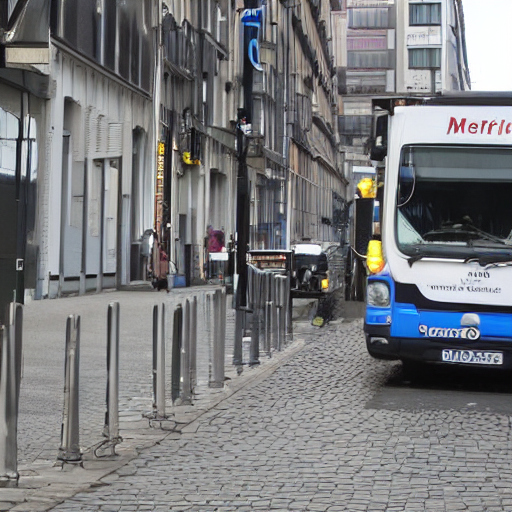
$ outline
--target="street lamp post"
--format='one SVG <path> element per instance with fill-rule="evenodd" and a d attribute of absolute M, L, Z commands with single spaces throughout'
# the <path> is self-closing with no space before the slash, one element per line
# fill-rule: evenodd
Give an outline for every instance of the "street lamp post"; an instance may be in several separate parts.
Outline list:
<path fill-rule="evenodd" d="M 244 10 L 241 21 L 244 28 L 243 43 L 243 75 L 242 79 L 244 107 L 238 111 L 238 119 L 236 131 L 238 165 L 237 180 L 237 215 L 236 238 L 236 263 L 238 278 L 236 290 L 236 315 L 233 363 L 237 368 L 238 373 L 242 372 L 243 359 L 242 348 L 244 320 L 247 309 L 247 252 L 249 241 L 250 218 L 249 213 L 250 195 L 247 162 L 248 141 L 244 127 L 252 124 L 252 108 L 253 74 L 254 69 L 261 73 L 261 66 L 259 62 L 259 33 L 261 25 L 261 19 L 260 0 L 244 0 Z"/>

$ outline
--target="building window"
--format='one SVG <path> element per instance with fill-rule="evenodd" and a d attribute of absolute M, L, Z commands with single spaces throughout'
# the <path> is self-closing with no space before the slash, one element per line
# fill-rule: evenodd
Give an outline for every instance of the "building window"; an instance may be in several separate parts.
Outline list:
<path fill-rule="evenodd" d="M 389 51 L 371 51 L 367 52 L 349 51 L 347 54 L 347 67 L 350 69 L 359 68 L 386 68 L 390 67 L 389 55 Z"/>
<path fill-rule="evenodd" d="M 423 3 L 421 4 L 409 4 L 409 22 L 411 26 L 418 25 L 441 25 L 441 3 Z"/>
<path fill-rule="evenodd" d="M 366 115 L 347 115 L 345 116 L 339 116 L 338 121 L 339 133 L 342 134 L 361 135 L 368 136 L 371 134 L 372 122 L 372 116 Z"/>
<path fill-rule="evenodd" d="M 441 66 L 441 48 L 416 48 L 414 49 L 409 49 L 409 68 L 432 69 L 439 69 Z"/>
<path fill-rule="evenodd" d="M 349 28 L 388 28 L 389 24 L 388 8 L 357 8 L 357 9 L 348 9 L 348 24 Z"/>

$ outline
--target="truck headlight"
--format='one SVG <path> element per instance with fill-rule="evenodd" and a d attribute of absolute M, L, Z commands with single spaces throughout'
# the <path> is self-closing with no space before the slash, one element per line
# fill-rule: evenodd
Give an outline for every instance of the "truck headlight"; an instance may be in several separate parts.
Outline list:
<path fill-rule="evenodd" d="M 367 289 L 367 304 L 371 306 L 380 307 L 389 307 L 390 303 L 390 291 L 388 286 L 384 282 L 378 281 L 373 281 L 368 284 Z"/>

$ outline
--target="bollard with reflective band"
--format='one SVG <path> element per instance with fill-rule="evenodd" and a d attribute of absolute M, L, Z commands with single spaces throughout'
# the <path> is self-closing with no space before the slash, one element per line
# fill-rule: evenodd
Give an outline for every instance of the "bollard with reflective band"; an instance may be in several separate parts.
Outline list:
<path fill-rule="evenodd" d="M 82 459 L 79 440 L 79 369 L 80 335 L 80 316 L 71 315 L 67 318 L 66 329 L 66 344 L 65 367 L 63 418 L 61 432 L 61 444 L 58 455 L 58 459 L 64 462 L 80 462 Z"/>

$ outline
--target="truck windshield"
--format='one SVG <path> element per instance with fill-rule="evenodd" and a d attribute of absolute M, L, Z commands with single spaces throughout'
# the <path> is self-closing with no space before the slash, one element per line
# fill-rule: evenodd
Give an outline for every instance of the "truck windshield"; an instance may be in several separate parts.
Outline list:
<path fill-rule="evenodd" d="M 396 204 L 396 230 L 398 247 L 405 254 L 415 258 L 427 256 L 449 258 L 476 259 L 483 263 L 512 260 L 512 149 L 491 147 L 423 146 L 403 146 L 401 155 Z"/>

